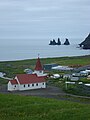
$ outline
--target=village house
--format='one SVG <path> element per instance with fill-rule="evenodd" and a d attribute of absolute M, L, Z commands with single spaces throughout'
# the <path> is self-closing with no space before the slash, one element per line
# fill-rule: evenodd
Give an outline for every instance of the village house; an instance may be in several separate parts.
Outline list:
<path fill-rule="evenodd" d="M 38 57 L 35 68 L 34 72 L 31 74 L 20 74 L 16 75 L 16 76 L 12 81 L 11 79 L 8 83 L 8 91 L 13 91 L 18 90 L 22 91 L 20 90 L 26 90 L 35 89 L 46 88 L 46 83 L 45 79 L 47 74 L 44 74 L 44 72 L 40 61 L 39 57 Z"/>
<path fill-rule="evenodd" d="M 87 79 L 90 80 L 90 75 L 89 76 L 88 74 Z"/>

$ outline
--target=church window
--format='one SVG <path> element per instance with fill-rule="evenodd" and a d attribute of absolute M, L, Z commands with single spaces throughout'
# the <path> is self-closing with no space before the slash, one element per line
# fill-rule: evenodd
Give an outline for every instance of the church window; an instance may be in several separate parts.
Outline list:
<path fill-rule="evenodd" d="M 38 83 L 36 83 L 36 86 L 38 86 Z"/>
<path fill-rule="evenodd" d="M 41 84 L 44 85 L 44 83 Z"/>

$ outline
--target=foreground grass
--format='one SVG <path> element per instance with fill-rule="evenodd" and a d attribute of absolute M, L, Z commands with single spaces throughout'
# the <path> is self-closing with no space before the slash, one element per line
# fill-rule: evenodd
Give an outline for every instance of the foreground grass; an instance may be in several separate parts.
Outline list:
<path fill-rule="evenodd" d="M 89 120 L 90 116 L 90 104 L 83 104 L 75 103 L 67 101 L 60 101 L 52 99 L 48 99 L 36 97 L 25 96 L 11 95 L 6 95 L 0 94 L 0 120 L 61 120 Z"/>

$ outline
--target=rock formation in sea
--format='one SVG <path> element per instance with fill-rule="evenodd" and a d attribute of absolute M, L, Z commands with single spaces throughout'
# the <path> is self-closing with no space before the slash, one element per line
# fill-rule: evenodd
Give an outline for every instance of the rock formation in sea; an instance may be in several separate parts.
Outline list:
<path fill-rule="evenodd" d="M 61 42 L 59 37 L 58 40 L 57 45 L 61 45 Z"/>
<path fill-rule="evenodd" d="M 90 49 L 90 32 L 89 34 L 85 39 L 84 41 L 79 44 L 80 47 L 84 49 Z"/>
<path fill-rule="evenodd" d="M 66 37 L 65 43 L 64 41 L 64 45 L 70 45 L 70 43 L 68 39 Z"/>
<path fill-rule="evenodd" d="M 58 42 L 55 41 L 55 39 L 51 40 L 49 44 L 50 45 L 61 45 L 60 37 L 59 39 L 58 37 Z"/>

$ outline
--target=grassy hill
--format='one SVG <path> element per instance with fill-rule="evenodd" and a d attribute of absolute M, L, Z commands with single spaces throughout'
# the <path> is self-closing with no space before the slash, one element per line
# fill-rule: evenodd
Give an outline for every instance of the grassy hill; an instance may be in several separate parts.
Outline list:
<path fill-rule="evenodd" d="M 90 120 L 90 104 L 83 104 L 77 103 L 66 101 L 62 101 L 51 99 L 35 97 L 26 96 L 16 95 L 4 94 L 0 94 L 0 120 Z"/>

